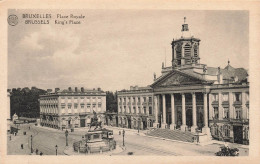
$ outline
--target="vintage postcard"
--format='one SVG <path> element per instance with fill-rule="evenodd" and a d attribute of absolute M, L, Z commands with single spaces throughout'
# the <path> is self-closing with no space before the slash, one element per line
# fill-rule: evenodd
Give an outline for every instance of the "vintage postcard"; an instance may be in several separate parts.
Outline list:
<path fill-rule="evenodd" d="M 259 159 L 259 82 L 259 46 L 257 46 L 259 38 L 260 3 L 251 1 L 231 2 L 220 1 L 211 3 L 204 1 L 199 2 L 155 1 L 111 1 L 104 2 L 84 1 L 44 2 L 26 1 L 22 2 L 10 1 L 1 2 L 1 83 L 1 96 L 4 113 L 1 117 L 1 162 L 6 163 L 72 163 L 84 162 L 103 163 L 173 163 L 244 162 L 258 163 Z"/>

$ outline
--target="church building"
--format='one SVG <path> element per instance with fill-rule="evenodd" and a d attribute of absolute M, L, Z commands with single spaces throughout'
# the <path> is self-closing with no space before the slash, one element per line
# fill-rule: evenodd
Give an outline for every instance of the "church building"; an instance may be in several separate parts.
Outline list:
<path fill-rule="evenodd" d="M 169 67 L 162 66 L 161 74 L 158 78 L 154 75 L 154 82 L 150 85 L 146 87 L 131 87 L 130 90 L 123 90 L 118 92 L 118 123 L 120 127 L 140 129 L 154 128 L 159 129 L 168 129 L 174 131 L 180 131 L 201 136 L 201 141 L 213 139 L 222 140 L 244 144 L 249 144 L 249 89 L 248 72 L 243 68 L 236 68 L 232 67 L 229 60 L 225 68 L 217 68 L 208 66 L 200 63 L 200 39 L 190 35 L 188 25 L 185 21 L 186 17 L 181 29 L 182 35 L 179 39 L 173 40 L 171 44 L 172 50 L 172 65 Z"/>

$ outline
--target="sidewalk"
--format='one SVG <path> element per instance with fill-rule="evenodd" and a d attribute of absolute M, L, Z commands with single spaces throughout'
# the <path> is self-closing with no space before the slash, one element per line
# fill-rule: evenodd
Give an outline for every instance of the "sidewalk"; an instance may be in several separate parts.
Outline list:
<path fill-rule="evenodd" d="M 30 130 L 26 129 L 29 127 L 27 126 L 21 126 L 19 131 L 16 136 L 12 135 L 12 134 L 8 135 L 7 138 L 7 154 L 10 155 L 27 155 L 31 154 L 30 143 L 30 136 L 35 134 L 34 133 L 34 132 Z M 21 144 L 23 144 L 23 149 L 21 149 Z M 26 132 L 26 135 L 23 134 L 23 132 Z M 11 135 L 11 141 L 10 139 L 10 135 Z"/>

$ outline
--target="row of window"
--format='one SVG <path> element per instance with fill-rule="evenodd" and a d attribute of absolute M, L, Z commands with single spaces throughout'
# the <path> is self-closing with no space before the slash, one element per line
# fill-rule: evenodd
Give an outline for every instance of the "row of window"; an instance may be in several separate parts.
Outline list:
<path fill-rule="evenodd" d="M 148 100 L 147 97 L 141 97 L 143 98 L 143 102 L 149 101 L 147 102 L 152 102 L 152 97 L 148 97 Z M 136 102 L 141 102 L 141 98 L 139 97 L 135 98 L 137 97 L 134 97 L 132 98 L 134 103 L 135 102 L 138 101 Z M 126 102 L 126 97 L 122 98 L 119 98 L 119 102 Z M 129 103 L 130 101 L 131 103 L 131 98 L 130 97 L 127 98 Z"/>
<path fill-rule="evenodd" d="M 234 101 L 240 101 L 241 103 L 242 99 L 242 93 L 240 92 L 236 92 L 238 93 L 233 93 L 234 99 Z M 222 93 L 222 100 L 225 101 L 229 101 L 229 93 Z M 212 101 L 219 101 L 219 94 L 215 93 L 217 94 L 212 94 Z M 249 93 L 245 93 L 245 101 L 249 101 Z"/>
<path fill-rule="evenodd" d="M 139 106 L 136 112 L 136 109 L 135 107 L 133 107 L 133 111 L 132 112 L 131 108 L 127 108 L 129 109 L 127 111 L 125 107 L 122 109 L 121 105 L 120 108 L 119 112 L 124 113 L 129 113 L 138 114 L 136 113 L 141 114 L 141 109 Z M 152 113 L 152 107 L 149 107 L 149 112 L 148 110 L 150 116 L 151 114 L 152 116 L 153 111 Z M 147 114 L 147 112 L 146 107 L 143 107 L 143 113 L 146 114 Z"/>
<path fill-rule="evenodd" d="M 241 119 L 243 118 L 242 114 L 243 114 L 242 108 L 240 107 L 235 107 L 235 119 Z M 230 117 L 230 112 L 229 107 L 223 107 L 223 119 L 229 119 Z M 219 107 L 213 107 L 214 111 L 213 109 L 214 114 L 213 112 L 214 119 L 219 119 Z M 245 111 L 246 113 L 246 119 L 249 119 L 249 108 L 246 108 L 247 111 Z"/>
<path fill-rule="evenodd" d="M 67 99 L 65 98 L 69 99 L 73 99 L 71 98 L 76 99 L 86 99 L 84 98 L 89 99 L 97 99 L 95 98 L 100 99 L 102 98 L 100 97 L 74 97 L 66 96 L 68 97 L 62 96 L 61 95 L 61 99 Z"/>
<path fill-rule="evenodd" d="M 92 105 L 92 108 L 96 108 L 94 107 L 98 106 L 96 107 L 101 108 L 102 104 L 100 103 L 96 104 L 96 103 L 89 104 L 91 103 L 86 104 L 82 103 L 80 104 L 74 103 L 74 109 L 81 108 L 86 108 L 84 107 L 90 108 Z M 62 109 L 65 109 L 67 107 L 69 109 L 73 108 L 72 107 L 72 104 L 70 103 L 68 104 L 62 103 L 61 106 Z"/>
<path fill-rule="evenodd" d="M 225 125 L 221 126 L 212 126 L 211 129 L 211 133 L 216 136 L 230 137 L 234 137 L 232 136 L 230 136 L 230 127 L 231 129 L 230 125 Z M 243 131 L 244 132 L 243 135 L 243 139 L 244 139 L 248 140 L 249 138 L 249 127 L 245 127 Z"/>

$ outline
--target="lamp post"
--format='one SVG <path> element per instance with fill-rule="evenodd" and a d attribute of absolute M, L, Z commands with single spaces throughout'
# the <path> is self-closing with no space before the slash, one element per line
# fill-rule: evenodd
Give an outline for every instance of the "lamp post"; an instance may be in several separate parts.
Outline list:
<path fill-rule="evenodd" d="M 32 140 L 32 134 L 31 136 L 31 153 L 33 153 L 33 152 L 32 143 L 33 145 Z"/>
<path fill-rule="evenodd" d="M 68 138 L 68 133 L 67 128 L 65 132 L 66 140 L 66 146 L 68 146 L 68 141 L 67 136 Z"/>
<path fill-rule="evenodd" d="M 123 129 L 123 148 L 125 146 L 124 141 L 125 131 Z"/>
<path fill-rule="evenodd" d="M 57 155 L 58 145 L 57 147 L 57 145 L 55 146 L 56 152 L 56 157 Z"/>
<path fill-rule="evenodd" d="M 138 120 L 138 132 L 139 134 L 140 126 L 140 120 Z"/>

